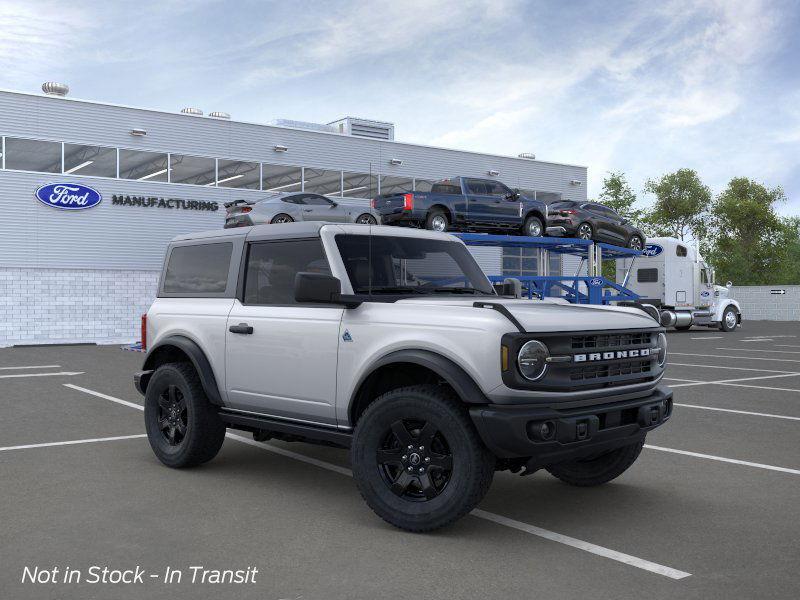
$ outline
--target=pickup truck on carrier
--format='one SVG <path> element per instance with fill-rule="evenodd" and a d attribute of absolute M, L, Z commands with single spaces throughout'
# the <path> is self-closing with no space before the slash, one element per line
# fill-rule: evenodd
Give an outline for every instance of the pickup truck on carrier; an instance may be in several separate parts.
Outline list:
<path fill-rule="evenodd" d="M 197 466 L 216 457 L 229 427 L 251 432 L 256 440 L 304 441 L 349 448 L 354 479 L 366 503 L 387 522 L 410 531 L 428 531 L 451 523 L 475 508 L 487 491 L 496 469 L 529 474 L 542 468 L 569 485 L 594 486 L 613 480 L 629 468 L 639 456 L 647 433 L 670 419 L 673 393 L 661 384 L 667 357 L 666 337 L 657 322 L 637 308 L 568 305 L 557 302 L 499 297 L 462 241 L 448 234 L 379 226 L 306 222 L 224 229 L 177 237 L 169 245 L 156 299 L 143 322 L 144 367 L 133 379 L 145 399 L 145 426 L 153 452 L 169 468 Z"/>
<path fill-rule="evenodd" d="M 456 177 L 435 182 L 430 192 L 411 192 L 382 195 L 372 200 L 372 208 L 380 212 L 382 225 L 409 225 L 442 232 L 449 230 L 498 231 L 536 237 L 544 235 L 547 221 L 547 207 L 544 202 L 528 197 L 496 180 L 461 177 Z"/>

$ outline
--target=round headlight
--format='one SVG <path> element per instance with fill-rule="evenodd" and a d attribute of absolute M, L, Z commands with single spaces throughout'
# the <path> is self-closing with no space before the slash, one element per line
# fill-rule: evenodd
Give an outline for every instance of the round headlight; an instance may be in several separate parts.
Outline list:
<path fill-rule="evenodd" d="M 664 366 L 667 358 L 667 338 L 664 332 L 658 334 L 658 362 L 659 366 Z"/>
<path fill-rule="evenodd" d="M 524 344 L 520 350 L 517 359 L 517 363 L 520 371 L 525 378 L 531 381 L 539 380 L 544 374 L 547 366 L 546 360 L 549 356 L 549 352 L 546 346 L 541 342 L 537 340 L 531 340 Z"/>

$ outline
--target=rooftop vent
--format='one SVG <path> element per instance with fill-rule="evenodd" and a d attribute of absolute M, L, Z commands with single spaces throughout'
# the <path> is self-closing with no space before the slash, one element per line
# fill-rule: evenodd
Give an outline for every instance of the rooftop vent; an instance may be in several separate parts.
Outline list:
<path fill-rule="evenodd" d="M 209 117 L 213 118 L 222 119 L 226 119 L 230 120 L 231 116 L 228 112 L 215 111 L 208 114 Z"/>
<path fill-rule="evenodd" d="M 267 123 L 270 125 L 290 128 L 329 133 L 336 133 L 336 128 L 330 125 L 317 123 L 285 119 L 276 119 Z"/>
<path fill-rule="evenodd" d="M 334 126 L 337 132 L 348 135 L 367 138 L 394 141 L 394 124 L 387 122 L 383 122 L 351 117 L 346 117 L 328 124 Z"/>
<path fill-rule="evenodd" d="M 204 112 L 200 109 L 192 107 L 188 107 L 181 109 L 180 113 L 197 116 L 202 116 Z"/>
<path fill-rule="evenodd" d="M 55 96 L 65 97 L 69 92 L 69 86 L 66 84 L 54 82 L 46 82 L 42 84 L 42 89 L 45 94 Z"/>
<path fill-rule="evenodd" d="M 537 159 L 536 158 L 535 154 L 527 152 L 524 152 L 519 154 L 518 153 L 518 157 L 522 159 L 533 160 Z"/>

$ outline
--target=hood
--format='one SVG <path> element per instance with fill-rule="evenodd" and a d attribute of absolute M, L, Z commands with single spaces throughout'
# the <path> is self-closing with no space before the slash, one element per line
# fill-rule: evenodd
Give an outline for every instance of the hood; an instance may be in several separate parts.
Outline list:
<path fill-rule="evenodd" d="M 729 288 L 725 287 L 726 286 L 714 285 L 715 296 L 721 298 L 725 298 L 729 297 L 730 292 Z"/>
<path fill-rule="evenodd" d="M 599 305 L 575 305 L 561 301 L 493 298 L 484 296 L 469 299 L 444 297 L 431 297 L 402 299 L 399 303 L 407 303 L 424 304 L 430 306 L 440 306 L 444 309 L 454 306 L 465 307 L 472 307 L 475 301 L 488 302 L 504 305 L 528 332 L 594 331 L 659 327 L 658 323 L 648 315 L 637 308 Z"/>

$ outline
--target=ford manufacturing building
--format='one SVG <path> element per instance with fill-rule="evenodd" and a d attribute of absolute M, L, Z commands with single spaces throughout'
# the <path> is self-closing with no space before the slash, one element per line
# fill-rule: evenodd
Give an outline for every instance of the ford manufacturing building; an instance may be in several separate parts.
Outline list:
<path fill-rule="evenodd" d="M 344 198 L 343 202 L 366 203 L 380 192 L 429 190 L 432 181 L 451 176 L 493 177 L 542 198 L 586 199 L 586 168 L 535 160 L 437 148 L 394 141 L 392 124 L 348 117 L 327 125 L 282 121 L 266 125 L 231 120 L 226 113 L 203 114 L 194 108 L 172 113 L 65 98 L 66 86 L 44 84 L 45 95 L 0 91 L 0 133 L 2 137 L 0 183 L 2 258 L 0 265 L 0 346 L 49 343 L 127 343 L 138 340 L 140 318 L 154 298 L 167 242 L 176 235 L 223 227 L 225 211 L 223 203 L 242 198 L 257 199 L 270 191 L 307 191 Z M 521 256 L 519 249 L 471 248 L 487 274 L 535 274 L 539 271 L 536 256 Z M 97 198 L 82 198 L 86 210 L 61 210 L 36 199 L 40 187 L 56 198 L 77 184 L 97 190 Z M 551 273 L 561 271 L 558 262 L 548 265 Z"/>

